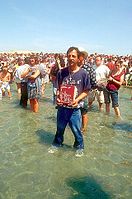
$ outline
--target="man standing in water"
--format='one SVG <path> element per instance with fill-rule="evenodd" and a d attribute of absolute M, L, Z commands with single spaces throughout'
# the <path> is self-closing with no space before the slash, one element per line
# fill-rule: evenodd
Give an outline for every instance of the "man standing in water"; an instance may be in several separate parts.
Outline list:
<path fill-rule="evenodd" d="M 8 96 L 11 100 L 11 90 L 10 86 L 11 76 L 10 72 L 8 70 L 9 63 L 8 62 L 4 62 L 3 64 L 2 71 L 0 73 L 0 77 L 1 85 L 2 95 L 5 96 L 5 93 L 7 90 Z"/>
<path fill-rule="evenodd" d="M 57 111 L 57 129 L 56 134 L 51 147 L 49 148 L 48 152 L 50 153 L 54 153 L 58 148 L 59 147 L 63 146 L 64 136 L 64 132 L 67 125 L 68 124 L 69 124 L 75 139 L 73 146 L 76 150 L 76 157 L 81 157 L 83 154 L 84 145 L 83 136 L 81 132 L 81 129 L 82 121 L 80 108 L 82 104 L 82 99 L 83 99 L 88 95 L 88 91 L 91 89 L 90 80 L 88 75 L 86 71 L 79 67 L 78 62 L 79 64 L 79 57 L 80 51 L 75 47 L 70 47 L 67 52 L 68 65 L 66 68 L 62 69 L 58 72 L 57 79 L 58 86 L 57 97 L 58 110 Z M 69 90 L 71 90 L 71 94 L 70 92 Z"/>
<path fill-rule="evenodd" d="M 94 67 L 91 67 L 93 66 L 89 64 L 91 63 L 86 62 L 88 55 L 88 54 L 85 50 L 81 49 L 79 49 L 80 53 L 79 58 L 79 66 L 83 69 L 88 73 L 90 79 L 91 89 L 95 89 L 96 87 L 96 73 Z M 81 107 L 82 121 L 82 128 L 81 130 L 84 136 L 86 135 L 88 122 L 88 99 L 86 98 L 85 97 L 83 107 Z"/>
<path fill-rule="evenodd" d="M 91 107 L 93 102 L 95 101 L 95 99 L 96 97 L 99 105 L 99 111 L 102 111 L 103 109 L 104 98 L 103 89 L 103 85 L 104 87 L 107 83 L 107 79 L 109 75 L 110 70 L 107 66 L 103 64 L 102 56 L 101 55 L 97 55 L 95 59 L 95 64 L 94 68 L 95 66 L 96 76 L 96 83 L 98 88 L 93 90 L 90 92 L 88 97 L 89 99 L 89 107 Z"/>

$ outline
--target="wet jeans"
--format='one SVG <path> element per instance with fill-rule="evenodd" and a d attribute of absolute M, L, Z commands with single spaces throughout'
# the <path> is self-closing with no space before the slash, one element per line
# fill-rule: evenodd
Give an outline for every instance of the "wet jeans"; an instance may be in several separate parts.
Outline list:
<path fill-rule="evenodd" d="M 55 137 L 52 145 L 59 146 L 57 147 L 62 146 L 64 139 L 64 132 L 67 125 L 68 123 L 71 129 L 75 139 L 74 144 L 73 146 L 78 149 L 83 149 L 84 147 L 83 137 L 81 132 L 81 128 L 82 120 L 81 113 L 80 109 L 74 108 L 74 109 L 63 107 L 58 107 L 57 118 L 57 129 Z"/>

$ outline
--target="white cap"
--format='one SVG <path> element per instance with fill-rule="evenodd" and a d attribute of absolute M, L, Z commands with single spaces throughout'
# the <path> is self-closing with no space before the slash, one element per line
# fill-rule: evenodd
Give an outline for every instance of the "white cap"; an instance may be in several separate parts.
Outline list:
<path fill-rule="evenodd" d="M 84 54 L 85 58 L 88 56 L 88 52 L 82 47 L 78 47 L 79 51 Z"/>

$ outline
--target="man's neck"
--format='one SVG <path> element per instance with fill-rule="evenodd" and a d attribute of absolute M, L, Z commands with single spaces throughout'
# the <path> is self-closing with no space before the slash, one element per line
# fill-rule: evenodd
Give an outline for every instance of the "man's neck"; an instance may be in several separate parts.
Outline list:
<path fill-rule="evenodd" d="M 72 67 L 69 66 L 69 68 L 68 66 L 69 72 L 73 73 L 77 72 L 80 68 L 77 64 L 76 66 Z"/>

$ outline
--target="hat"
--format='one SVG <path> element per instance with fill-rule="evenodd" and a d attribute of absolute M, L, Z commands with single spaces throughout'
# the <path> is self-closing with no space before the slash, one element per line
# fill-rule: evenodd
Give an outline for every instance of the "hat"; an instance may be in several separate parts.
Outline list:
<path fill-rule="evenodd" d="M 84 48 L 80 47 L 78 48 L 80 52 L 80 53 L 84 55 L 85 59 L 88 55 L 88 54 L 86 50 Z"/>

